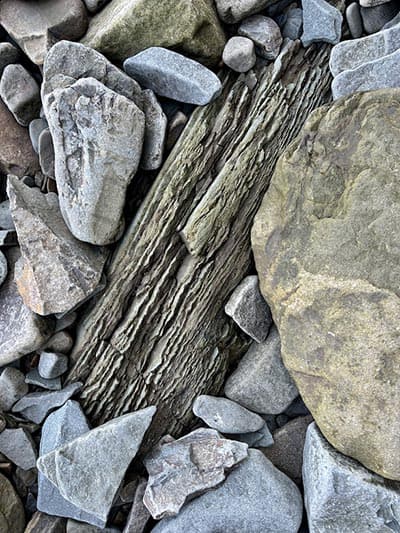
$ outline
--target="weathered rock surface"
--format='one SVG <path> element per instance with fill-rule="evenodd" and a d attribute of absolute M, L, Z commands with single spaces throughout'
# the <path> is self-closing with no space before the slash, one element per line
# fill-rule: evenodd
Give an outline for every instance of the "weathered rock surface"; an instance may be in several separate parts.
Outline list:
<path fill-rule="evenodd" d="M 27 525 L 24 533 L 66 533 L 66 520 L 63 518 L 55 516 L 50 516 L 44 513 L 39 512 L 35 512 L 31 519 Z"/>
<path fill-rule="evenodd" d="M 0 531 L 3 533 L 24 533 L 25 525 L 24 507 L 20 499 L 9 480 L 4 475 L 0 474 Z"/>
<path fill-rule="evenodd" d="M 31 121 L 39 116 L 41 104 L 39 85 L 33 77 L 22 65 L 16 64 L 11 64 L 6 66 L 1 77 L 0 84 L 0 96 L 13 115 L 17 122 L 23 126 L 28 126 Z"/>
<path fill-rule="evenodd" d="M 375 472 L 392 479 L 400 479 L 400 465 L 398 419 L 400 392 L 399 354 L 400 332 L 398 318 L 400 307 L 398 291 L 400 277 L 397 227 L 399 214 L 397 207 L 399 182 L 398 161 L 399 140 L 396 117 L 400 115 L 400 90 L 383 90 L 353 96 L 314 113 L 305 125 L 301 134 L 279 161 L 269 190 L 256 217 L 252 235 L 253 248 L 262 292 L 270 306 L 282 340 L 282 357 L 297 385 L 304 401 L 327 439 L 340 451 L 354 458 Z"/>
<path fill-rule="evenodd" d="M 339 531 L 343 533 L 349 533 L 365 531 L 388 533 L 398 530 L 400 521 L 400 483 L 388 481 L 364 468 L 357 462 L 337 452 L 324 438 L 315 424 L 311 424 L 308 429 L 305 443 L 303 473 L 305 493 L 305 503 L 310 531 Z"/>
<path fill-rule="evenodd" d="M 83 243 L 73 237 L 65 224 L 60 212 L 57 196 L 53 193 L 45 195 L 36 188 L 30 188 L 13 175 L 8 177 L 8 192 L 13 217 L 23 258 L 16 265 L 15 277 L 18 288 L 26 305 L 40 315 L 67 312 L 83 301 L 93 293 L 100 281 L 106 256 L 104 251 Z M 36 238 L 32 238 L 32 232 Z"/>
<path fill-rule="evenodd" d="M 283 27 L 282 32 L 282 38 L 288 38 L 294 40 L 299 39 L 302 33 L 303 23 L 303 13 L 302 9 L 294 7 L 288 10 L 286 14 L 286 21 Z"/>
<path fill-rule="evenodd" d="M 247 72 L 255 65 L 256 61 L 255 47 L 253 41 L 247 37 L 235 36 L 229 39 L 224 48 L 222 58 L 224 63 L 233 70 L 237 72 Z"/>
<path fill-rule="evenodd" d="M 342 15 L 338 9 L 324 0 L 303 0 L 302 4 L 303 10 L 303 33 L 301 37 L 302 43 L 306 47 L 315 42 L 327 42 L 331 44 L 335 44 L 339 42 L 341 37 L 341 28 L 343 20 Z"/>
<path fill-rule="evenodd" d="M 0 203 L 0 227 L 4 229 L 13 229 L 15 228 L 11 213 L 9 200 L 6 200 Z"/>
<path fill-rule="evenodd" d="M 144 142 L 140 165 L 144 170 L 155 170 L 159 168 L 163 161 L 164 147 L 165 143 L 167 126 L 168 122 L 165 114 L 153 91 L 149 90 L 144 90 L 141 95 L 142 101 L 142 108 L 145 115 L 145 127 Z"/>
<path fill-rule="evenodd" d="M 16 465 L 25 470 L 28 470 L 35 467 L 37 455 L 35 443 L 28 432 L 22 428 L 15 429 L 4 429 L 0 434 L 0 452 Z"/>
<path fill-rule="evenodd" d="M 261 11 L 270 4 L 272 4 L 274 0 L 216 0 L 217 11 L 220 18 L 226 23 L 231 24 L 238 22 L 247 17 Z"/>
<path fill-rule="evenodd" d="M 29 388 L 25 382 L 25 376 L 18 368 L 8 367 L 3 370 L 0 376 L 0 411 L 9 411 L 14 404 L 22 397 L 29 392 Z"/>
<path fill-rule="evenodd" d="M 34 368 L 26 374 L 25 378 L 25 382 L 48 390 L 60 390 L 62 386 L 61 383 L 61 378 L 45 379 L 41 377 L 39 373 L 37 368 Z"/>
<path fill-rule="evenodd" d="M 237 531 L 293 533 L 298 531 L 302 516 L 302 498 L 295 484 L 286 476 L 273 466 L 271 462 L 258 450 L 249 450 L 249 457 L 239 464 L 237 468 L 232 471 L 221 486 L 198 497 L 185 505 L 179 514 L 175 517 L 165 519 L 158 523 L 153 530 L 154 533 L 181 533 L 185 531 L 208 533 L 214 533 L 218 531 Z"/>
<path fill-rule="evenodd" d="M 37 463 L 38 468 L 58 489 L 63 497 L 79 508 L 93 515 L 100 521 L 106 522 L 108 514 L 127 468 L 139 449 L 144 435 L 150 424 L 155 411 L 153 406 L 139 411 L 119 417 L 82 435 L 50 452 L 40 456 Z"/>
<path fill-rule="evenodd" d="M 122 221 L 122 213 L 125 201 L 126 190 L 137 170 L 141 156 L 144 133 L 144 114 L 133 102 L 111 90 L 94 78 L 80 79 L 70 87 L 54 91 L 51 99 L 46 107 L 46 114 L 53 139 L 55 154 L 55 173 L 59 195 L 61 211 L 67 225 L 75 237 L 83 241 L 98 245 L 109 244 L 119 237 Z M 93 153 L 99 154 L 94 158 Z"/>
<path fill-rule="evenodd" d="M 139 482 L 136 489 L 131 509 L 128 516 L 126 524 L 123 530 L 123 533 L 143 533 L 147 524 L 151 518 L 151 516 L 149 512 L 143 503 L 143 499 L 147 484 L 147 480 L 143 477 Z"/>
<path fill-rule="evenodd" d="M 280 29 L 277 23 L 271 18 L 260 15 L 253 15 L 242 22 L 238 30 L 239 35 L 249 38 L 255 43 L 257 53 L 262 57 L 269 60 L 275 60 L 279 53 L 283 41 Z"/>

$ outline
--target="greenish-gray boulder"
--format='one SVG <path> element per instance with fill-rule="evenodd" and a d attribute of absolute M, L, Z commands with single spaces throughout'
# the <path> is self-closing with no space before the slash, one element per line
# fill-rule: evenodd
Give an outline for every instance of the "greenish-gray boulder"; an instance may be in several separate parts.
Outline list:
<path fill-rule="evenodd" d="M 261 291 L 270 306 L 281 337 L 282 358 L 299 389 L 301 395 L 327 440 L 341 452 L 354 458 L 376 473 L 394 480 L 400 480 L 400 432 L 398 423 L 400 406 L 400 238 L 400 173 L 398 124 L 400 117 L 400 89 L 387 89 L 373 92 L 357 94 L 315 111 L 307 121 L 301 133 L 280 158 L 271 184 L 256 218 L 252 233 L 252 240 Z"/>

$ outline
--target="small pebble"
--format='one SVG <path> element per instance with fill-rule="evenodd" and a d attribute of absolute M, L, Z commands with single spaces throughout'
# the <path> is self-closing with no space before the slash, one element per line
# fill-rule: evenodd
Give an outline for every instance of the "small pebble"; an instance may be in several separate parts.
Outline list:
<path fill-rule="evenodd" d="M 0 95 L 6 105 L 18 123 L 23 126 L 28 126 L 31 121 L 39 116 L 41 106 L 40 91 L 39 87 L 36 81 L 32 76 L 22 65 L 16 64 L 10 64 L 4 70 L 0 82 Z"/>
<path fill-rule="evenodd" d="M 54 178 L 55 174 L 55 158 L 54 147 L 50 130 L 47 128 L 40 133 L 38 141 L 38 150 L 39 160 L 42 172 L 46 176 Z"/>
<path fill-rule="evenodd" d="M 263 447 L 268 447 L 272 445 L 274 441 L 273 437 L 265 421 L 264 422 L 262 427 L 260 430 L 253 432 L 238 434 L 231 434 L 233 435 L 226 434 L 226 437 L 235 440 L 246 443 L 250 447 L 254 448 Z"/>
<path fill-rule="evenodd" d="M 398 4 L 396 0 L 392 0 L 384 4 L 378 5 L 374 7 L 361 7 L 360 10 L 362 20 L 364 28 L 366 33 L 369 34 L 375 33 L 379 31 L 398 14 L 399 10 Z"/>
<path fill-rule="evenodd" d="M 222 59 L 228 67 L 237 72 L 247 72 L 255 65 L 256 61 L 255 47 L 253 41 L 245 37 L 235 36 L 229 39 L 224 48 Z"/>
<path fill-rule="evenodd" d="M 363 25 L 361 17 L 360 8 L 357 2 L 352 2 L 346 9 L 345 13 L 347 22 L 352 38 L 356 39 L 361 37 L 363 33 Z"/>
<path fill-rule="evenodd" d="M 25 470 L 27 470 L 35 467 L 36 463 L 37 455 L 35 444 L 29 433 L 25 429 L 19 428 L 17 429 L 5 429 L 0 434 L 0 452 L 4 454 L 8 459 L 18 466 Z"/>
<path fill-rule="evenodd" d="M 56 378 L 60 376 L 66 372 L 68 368 L 68 357 L 65 355 L 48 351 L 43 351 L 40 356 L 38 371 L 40 376 L 45 379 L 52 379 Z"/>
<path fill-rule="evenodd" d="M 262 57 L 269 60 L 274 60 L 278 55 L 283 41 L 280 29 L 277 23 L 273 19 L 260 15 L 253 15 L 242 22 L 238 30 L 239 35 L 246 37 L 252 40 L 255 44 L 257 53 Z"/>
<path fill-rule="evenodd" d="M 64 354 L 69 353 L 73 346 L 74 341 L 71 335 L 66 331 L 59 331 L 52 336 L 45 346 L 46 351 L 50 351 L 57 352 Z"/>
<path fill-rule="evenodd" d="M 5 67 L 10 64 L 14 64 L 19 62 L 20 58 L 20 52 L 15 46 L 8 42 L 0 42 L 0 75 L 1 75 Z"/>
<path fill-rule="evenodd" d="M 301 37 L 302 43 L 306 47 L 315 42 L 326 42 L 330 44 L 335 44 L 340 41 L 343 18 L 339 10 L 324 0 L 302 0 L 303 14 L 303 33 Z"/>
<path fill-rule="evenodd" d="M 29 388 L 25 381 L 25 377 L 23 373 L 16 368 L 10 367 L 6 367 L 0 375 L 0 410 L 6 412 L 10 410 L 15 403 L 29 392 Z"/>
<path fill-rule="evenodd" d="M 36 153 L 39 153 L 39 139 L 40 135 L 44 130 L 48 128 L 47 121 L 43 118 L 36 118 L 29 123 L 29 133 L 32 145 Z"/>
<path fill-rule="evenodd" d="M 298 8 L 290 8 L 287 13 L 287 18 L 282 30 L 282 34 L 283 38 L 288 38 L 292 40 L 299 39 L 301 35 L 303 27 L 303 13 L 302 9 Z"/>
<path fill-rule="evenodd" d="M 62 385 L 60 377 L 55 378 L 51 379 L 45 379 L 41 377 L 39 373 L 37 368 L 30 370 L 25 377 L 25 383 L 29 384 L 43 388 L 49 390 L 61 390 Z"/>
<path fill-rule="evenodd" d="M 109 2 L 111 0 L 83 0 L 86 6 L 87 10 L 91 13 L 95 13 L 103 8 L 105 4 Z"/>

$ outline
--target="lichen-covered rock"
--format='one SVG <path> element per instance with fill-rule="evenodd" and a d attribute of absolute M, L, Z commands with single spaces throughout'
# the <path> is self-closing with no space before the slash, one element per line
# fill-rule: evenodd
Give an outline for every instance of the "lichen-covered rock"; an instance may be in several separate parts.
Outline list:
<path fill-rule="evenodd" d="M 0 531 L 3 533 L 23 533 L 25 526 L 25 516 L 23 504 L 10 482 L 6 477 L 0 474 Z"/>
<path fill-rule="evenodd" d="M 283 359 L 298 387 L 301 395 L 325 437 L 341 452 L 354 458 L 375 472 L 394 480 L 400 480 L 400 447 L 398 419 L 400 406 L 400 328 L 399 319 L 400 253 L 398 228 L 400 223 L 399 195 L 400 177 L 398 121 L 400 117 L 400 90 L 382 90 L 352 96 L 331 106 L 319 109 L 309 118 L 301 133 L 279 160 L 268 192 L 256 217 L 252 235 L 253 248 L 262 292 L 270 306 L 281 336 Z"/>

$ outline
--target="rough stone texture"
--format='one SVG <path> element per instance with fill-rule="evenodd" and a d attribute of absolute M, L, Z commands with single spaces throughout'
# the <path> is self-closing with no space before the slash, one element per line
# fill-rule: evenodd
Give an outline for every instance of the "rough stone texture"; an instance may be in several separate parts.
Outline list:
<path fill-rule="evenodd" d="M 23 126 L 28 126 L 31 121 L 39 116 L 41 104 L 39 85 L 33 77 L 22 65 L 16 64 L 11 64 L 6 66 L 1 77 L 0 84 L 0 96 L 19 124 Z"/>
<path fill-rule="evenodd" d="M 359 5 L 357 2 L 352 2 L 346 9 L 345 13 L 346 19 L 351 35 L 353 39 L 357 39 L 361 37 L 363 33 L 363 25 Z M 351 42 L 350 40 L 346 42 Z"/>
<path fill-rule="evenodd" d="M 144 461 L 149 477 L 143 501 L 153 518 L 159 519 L 177 514 L 188 500 L 218 485 L 224 481 L 228 471 L 247 457 L 248 453 L 246 444 L 221 438 L 218 432 L 212 429 L 206 429 L 200 428 L 175 441 L 165 443 L 155 448 Z"/>
<path fill-rule="evenodd" d="M 9 480 L 0 473 L 0 531 L 3 533 L 23 533 L 25 528 L 25 516 L 23 504 L 18 496 Z"/>
<path fill-rule="evenodd" d="M 222 58 L 224 62 L 228 67 L 237 72 L 247 72 L 255 65 L 256 61 L 255 47 L 253 41 L 252 41 L 246 37 L 234 36 L 229 39 L 224 48 Z"/>
<path fill-rule="evenodd" d="M 357 462 L 337 452 L 324 438 L 314 423 L 308 427 L 304 452 L 303 474 L 305 493 L 305 503 L 310 531 L 339 531 L 343 533 L 350 533 L 366 531 L 385 533 L 391 533 L 399 530 L 400 516 L 400 483 L 388 481 L 364 468 Z"/>
<path fill-rule="evenodd" d="M 297 389 L 283 363 L 281 357 L 281 344 L 279 334 L 276 327 L 272 327 L 266 341 L 262 343 L 253 343 L 248 351 L 241 360 L 237 368 L 225 383 L 225 393 L 227 397 L 253 411 L 265 414 L 278 414 L 283 412 L 290 404 L 298 394 Z"/>
<path fill-rule="evenodd" d="M 74 341 L 71 335 L 66 331 L 59 331 L 52 336 L 46 344 L 45 348 L 50 351 L 60 352 L 65 354 L 69 352 L 73 346 Z"/>
<path fill-rule="evenodd" d="M 8 367 L 3 370 L 0 376 L 0 411 L 9 411 L 14 404 L 22 397 L 29 392 L 29 388 L 26 384 L 24 374 L 16 368 Z"/>
<path fill-rule="evenodd" d="M 164 112 L 153 91 L 145 89 L 142 93 L 142 104 L 145 115 L 145 127 L 144 142 L 140 165 L 144 170 L 155 170 L 159 168 L 163 161 L 164 148 L 168 121 Z"/>
<path fill-rule="evenodd" d="M 294 40 L 299 39 L 302 33 L 303 25 L 303 13 L 302 9 L 298 8 L 292 8 L 287 11 L 286 16 L 287 18 L 282 30 L 282 38 L 288 38 Z"/>
<path fill-rule="evenodd" d="M 111 90 L 93 78 L 86 78 L 78 81 L 70 87 L 54 91 L 52 98 L 47 101 L 46 114 L 53 139 L 55 154 L 55 173 L 60 201 L 60 208 L 67 225 L 75 237 L 83 241 L 98 245 L 109 244 L 119 237 L 122 221 L 122 213 L 125 201 L 126 190 L 137 170 L 141 155 L 144 132 L 144 114 L 133 102 Z M 102 154 L 93 159 L 92 153 Z"/>
<path fill-rule="evenodd" d="M 122 416 L 111 421 L 84 434 L 48 453 L 41 455 L 37 463 L 38 468 L 58 489 L 63 497 L 81 509 L 93 515 L 99 520 L 105 523 L 114 499 L 127 469 L 130 463 L 138 451 L 144 435 L 150 424 L 155 411 L 155 407 L 149 407 L 140 411 Z"/>
<path fill-rule="evenodd" d="M 396 0 L 392 0 L 384 4 L 378 5 L 374 7 L 360 7 L 360 11 L 363 24 L 365 31 L 370 34 L 377 32 L 380 30 L 398 14 L 399 10 L 399 6 Z"/>
<path fill-rule="evenodd" d="M 306 47 L 315 42 L 326 42 L 331 44 L 335 44 L 339 42 L 341 37 L 341 30 L 343 19 L 342 15 L 338 9 L 324 0 L 302 0 L 303 14 L 303 33 L 301 37 L 302 43 Z"/>
<path fill-rule="evenodd" d="M 270 533 L 293 533 L 297 531 L 300 525 L 302 516 L 302 499 L 299 491 L 294 483 L 282 473 L 258 450 L 249 450 L 249 457 L 239 464 L 237 468 L 231 472 L 225 481 L 220 487 L 200 496 L 187 504 L 176 517 L 164 519 L 155 526 L 153 533 L 181 533 L 185 531 L 200 533 L 213 533 L 219 531 L 242 531 Z"/>
<path fill-rule="evenodd" d="M 93 293 L 100 281 L 106 256 L 104 251 L 90 246 L 79 241 L 72 236 L 64 222 L 59 209 L 57 196 L 53 193 L 45 195 L 36 188 L 29 188 L 14 176 L 8 176 L 8 192 L 13 217 L 17 232 L 23 260 L 17 262 L 15 276 L 17 285 L 25 304 L 39 315 L 67 312 L 80 303 Z"/>
<path fill-rule="evenodd" d="M 274 3 L 274 0 L 216 0 L 215 2 L 220 19 L 229 24 L 236 23 L 249 16 L 258 13 L 270 4 Z"/>
<path fill-rule="evenodd" d="M 39 373 L 37 368 L 34 368 L 26 374 L 25 379 L 25 383 L 33 385 L 38 386 L 45 389 L 52 390 L 60 390 L 62 386 L 60 378 L 49 379 L 45 379 L 41 377 Z"/>
<path fill-rule="evenodd" d="M 400 115 L 400 90 L 383 90 L 355 95 L 315 112 L 305 125 L 301 134 L 280 159 L 268 192 L 256 217 L 252 235 L 253 248 L 262 293 L 269 303 L 282 340 L 282 357 L 297 385 L 304 401 L 327 439 L 340 451 L 354 458 L 372 470 L 388 478 L 400 479 L 399 433 L 398 419 L 400 390 L 399 357 L 399 266 L 397 244 L 398 211 L 397 207 L 399 138 L 396 118 Z"/>
<path fill-rule="evenodd" d="M 0 23 L 34 63 L 41 65 L 48 49 L 56 42 L 61 39 L 76 40 L 83 36 L 87 28 L 87 16 L 83 3 L 79 0 L 36 0 L 32 2 L 24 0 L 2 0 L 0 8 Z"/>
<path fill-rule="evenodd" d="M 241 35 L 250 39 L 255 43 L 257 52 L 263 58 L 270 60 L 275 60 L 279 53 L 283 41 L 280 29 L 276 22 L 271 18 L 260 15 L 253 15 L 242 22 L 238 30 L 239 35 Z"/>
<path fill-rule="evenodd" d="M 88 31 L 83 40 L 84 44 L 96 49 L 102 53 L 114 62 L 121 63 L 127 58 L 152 46 L 159 46 L 173 49 L 205 64 L 216 64 L 220 59 L 225 42 L 225 37 L 216 14 L 213 4 L 210 0 L 164 0 L 160 2 L 156 0 L 112 0 L 101 12 L 92 19 Z"/>
<path fill-rule="evenodd" d="M 143 503 L 143 499 L 147 484 L 147 479 L 142 478 L 139 482 L 136 489 L 131 509 L 128 516 L 126 524 L 123 530 L 123 533 L 143 533 L 147 524 L 151 518 L 151 516 L 149 512 Z"/>
<path fill-rule="evenodd" d="M 4 69 L 7 65 L 12 64 L 18 63 L 21 58 L 19 50 L 12 44 L 8 42 L 0 42 L 0 75 L 2 74 Z"/>
<path fill-rule="evenodd" d="M 39 141 L 40 135 L 43 131 L 47 129 L 48 127 L 47 121 L 43 118 L 36 118 L 29 123 L 29 134 L 33 149 L 37 154 L 39 151 Z"/>
<path fill-rule="evenodd" d="M 35 467 L 37 455 L 35 443 L 28 432 L 22 428 L 16 429 L 4 429 L 0 434 L 0 452 L 16 465 L 24 470 L 28 470 Z"/>
<path fill-rule="evenodd" d="M 260 292 L 258 278 L 255 274 L 247 277 L 236 287 L 225 306 L 225 311 L 238 325 L 241 329 L 257 342 L 263 342 L 267 338 L 272 322 L 271 312 Z"/>
<path fill-rule="evenodd" d="M 56 378 L 60 376 L 66 372 L 68 368 L 68 357 L 62 354 L 49 351 L 42 351 L 40 355 L 38 370 L 41 377 L 45 379 L 52 379 Z"/>
<path fill-rule="evenodd" d="M 124 70 L 144 87 L 150 89 L 159 95 L 183 102 L 198 105 L 205 105 L 216 98 L 220 93 L 222 89 L 221 83 L 216 74 L 203 65 L 176 52 L 160 47 L 152 47 L 125 60 L 123 64 Z"/>
<path fill-rule="evenodd" d="M 31 519 L 27 525 L 24 533 L 66 533 L 66 520 L 63 518 L 55 516 L 50 516 L 44 513 L 39 512 L 35 512 Z"/>

